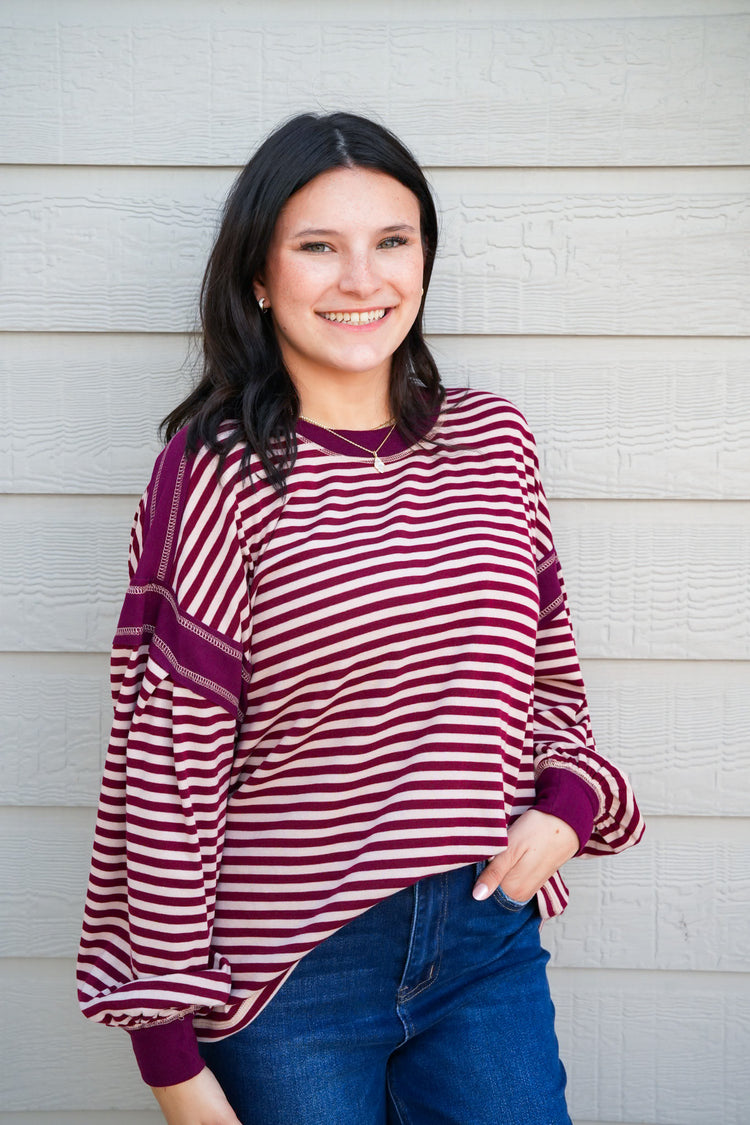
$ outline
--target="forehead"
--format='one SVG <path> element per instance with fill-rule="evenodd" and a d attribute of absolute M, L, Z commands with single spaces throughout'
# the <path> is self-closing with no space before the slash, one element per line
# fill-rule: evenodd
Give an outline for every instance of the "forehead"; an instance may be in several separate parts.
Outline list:
<path fill-rule="evenodd" d="M 404 223 L 419 228 L 420 222 L 419 202 L 413 192 L 388 174 L 371 169 L 357 167 L 353 168 L 335 168 L 320 174 L 289 198 L 277 219 L 276 234 L 289 235 L 299 228 L 327 228 L 342 230 L 350 226 L 370 225 L 377 228 Z"/>

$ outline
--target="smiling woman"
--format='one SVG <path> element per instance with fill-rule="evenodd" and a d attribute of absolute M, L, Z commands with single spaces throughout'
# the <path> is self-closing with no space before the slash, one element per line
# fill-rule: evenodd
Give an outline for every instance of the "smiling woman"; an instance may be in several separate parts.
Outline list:
<path fill-rule="evenodd" d="M 532 435 L 517 408 L 490 393 L 445 390 L 422 334 L 422 308 L 436 250 L 437 218 L 428 186 L 412 155 L 383 126 L 348 114 L 296 117 L 271 135 L 247 164 L 230 194 L 203 283 L 204 371 L 195 391 L 165 420 L 168 440 L 138 507 L 132 532 L 129 586 L 112 651 L 115 716 L 103 781 L 79 961 L 79 997 L 87 1017 L 129 1030 L 140 1069 L 171 1125 L 569 1125 L 539 922 L 563 911 L 568 895 L 558 869 L 575 854 L 604 855 L 637 843 L 644 828 L 626 777 L 595 748 Z"/>
<path fill-rule="evenodd" d="M 391 176 L 368 168 L 344 167 L 321 174 L 293 195 L 279 215 L 262 272 L 254 282 L 255 296 L 269 307 L 282 357 L 299 396 L 301 414 L 314 416 L 322 425 L 373 428 L 390 413 L 389 391 L 391 360 L 417 318 L 423 293 L 424 253 L 421 240 L 419 202 L 411 191 Z"/>
<path fill-rule="evenodd" d="M 437 244 L 438 220 L 430 188 L 415 159 L 395 136 L 381 126 L 351 114 L 339 113 L 317 118 L 308 114 L 292 118 L 268 137 L 242 171 L 228 197 L 219 233 L 207 266 L 201 296 L 205 375 L 192 394 L 165 419 L 166 435 L 171 438 L 188 422 L 190 450 L 203 441 L 222 457 L 240 441 L 245 441 L 245 465 L 255 453 L 268 480 L 282 493 L 296 457 L 300 414 L 326 425 L 364 429 L 388 418 L 408 445 L 422 438 L 441 404 L 445 390 L 422 331 L 423 296 L 429 285 Z M 362 313 L 383 313 L 383 326 L 356 333 L 332 326 Z M 220 427 L 227 421 L 240 422 L 220 434 Z"/>

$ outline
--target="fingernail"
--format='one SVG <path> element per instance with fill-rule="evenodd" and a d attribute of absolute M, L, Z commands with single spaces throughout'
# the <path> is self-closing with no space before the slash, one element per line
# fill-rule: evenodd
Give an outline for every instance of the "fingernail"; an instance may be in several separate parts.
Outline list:
<path fill-rule="evenodd" d="M 490 893 L 489 887 L 484 882 L 479 882 L 474 887 L 472 893 L 474 899 L 480 901 L 486 899 Z"/>

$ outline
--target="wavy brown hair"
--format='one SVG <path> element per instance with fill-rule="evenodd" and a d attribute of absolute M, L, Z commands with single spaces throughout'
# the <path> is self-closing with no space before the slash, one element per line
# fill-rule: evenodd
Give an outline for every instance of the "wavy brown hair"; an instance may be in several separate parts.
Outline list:
<path fill-rule="evenodd" d="M 203 278 L 200 297 L 203 359 L 201 378 L 191 393 L 162 421 L 161 430 L 166 441 L 187 424 L 189 452 L 204 442 L 223 459 L 238 442 L 246 443 L 245 467 L 255 451 L 271 484 L 282 494 L 297 451 L 295 427 L 299 412 L 298 394 L 283 361 L 270 317 L 262 315 L 253 293 L 253 279 L 261 274 L 278 216 L 289 198 L 322 172 L 338 167 L 361 167 L 383 172 L 406 186 L 418 199 L 424 262 L 424 294 L 428 287 L 437 247 L 438 219 L 430 188 L 414 156 L 389 130 L 369 119 L 341 111 L 326 115 L 302 114 L 287 121 L 268 136 L 243 169 L 226 198 L 219 230 Z M 417 318 L 393 357 L 390 384 L 390 410 L 400 432 L 410 443 L 419 440 L 445 395 L 435 362 L 422 335 L 424 295 Z M 234 423 L 228 432 L 218 430 L 227 421 Z"/>

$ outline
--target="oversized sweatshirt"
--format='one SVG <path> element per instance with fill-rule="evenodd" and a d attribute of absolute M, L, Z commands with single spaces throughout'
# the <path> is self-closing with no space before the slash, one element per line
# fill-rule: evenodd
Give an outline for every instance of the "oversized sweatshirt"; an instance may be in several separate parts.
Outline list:
<path fill-rule="evenodd" d="M 251 1022 L 307 953 L 358 914 L 420 878 L 492 856 L 506 846 L 508 825 L 532 805 L 573 825 L 584 856 L 617 852 L 637 842 L 644 827 L 627 778 L 595 749 L 560 568 L 554 548 L 533 438 L 517 408 L 488 392 L 450 390 L 428 434 L 411 446 L 395 431 L 380 451 L 381 467 L 362 449 L 311 423 L 298 422 L 298 454 L 283 497 L 268 484 L 254 455 L 243 467 L 244 445 L 236 446 L 224 463 L 205 446 L 187 456 L 184 430 L 162 451 L 137 511 L 131 537 L 129 584 L 112 651 L 113 725 L 100 798 L 78 968 L 79 999 L 86 1017 L 130 1031 L 144 1080 L 155 1086 L 183 1081 L 201 1070 L 196 1041 L 222 1038 Z M 564 910 L 568 890 L 557 872 L 537 894 L 541 916 L 547 918 Z M 374 449 L 384 433 L 347 436 Z"/>

